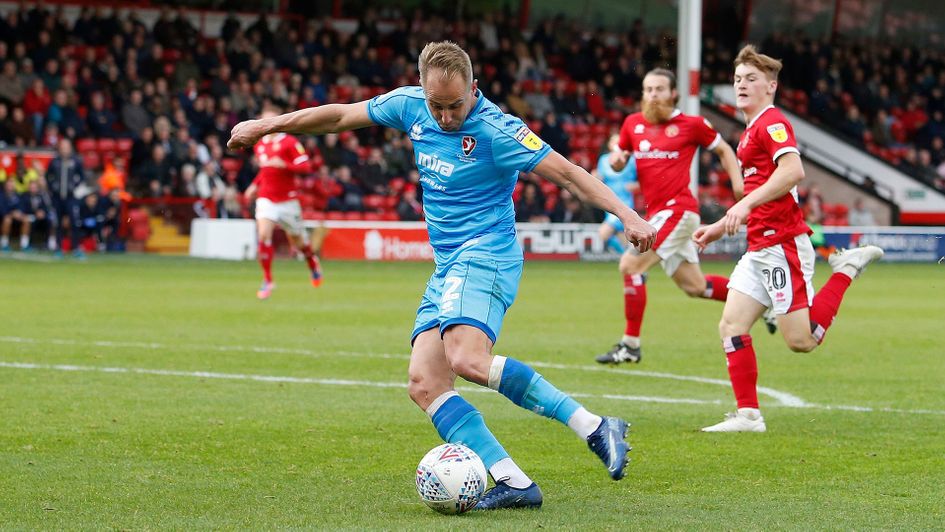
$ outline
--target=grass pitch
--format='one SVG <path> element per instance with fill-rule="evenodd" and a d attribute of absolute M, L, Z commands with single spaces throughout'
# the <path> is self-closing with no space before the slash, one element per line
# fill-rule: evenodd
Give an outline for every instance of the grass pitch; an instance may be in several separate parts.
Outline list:
<path fill-rule="evenodd" d="M 415 463 L 440 441 L 428 419 L 408 399 L 405 388 L 409 332 L 431 264 L 326 263 L 326 283 L 317 291 L 308 285 L 303 264 L 285 259 L 274 264 L 278 287 L 268 302 L 254 300 L 259 274 L 256 264 L 128 255 L 53 262 L 0 259 L 0 527 L 7 529 L 384 529 L 473 528 L 506 529 L 942 529 L 945 518 L 945 356 L 940 335 L 945 321 L 945 266 L 877 264 L 853 284 L 824 345 L 812 354 L 793 354 L 759 325 L 753 332 L 759 363 L 762 407 L 768 424 L 767 434 L 704 434 L 697 432 L 734 406 L 716 330 L 721 304 L 685 298 L 659 270 L 650 275 L 643 365 L 599 368 L 592 357 L 608 348 L 623 330 L 621 287 L 613 264 L 527 263 L 519 297 L 507 317 L 496 352 L 534 363 L 547 378 L 597 412 L 622 416 L 633 422 L 631 463 L 624 481 L 612 483 L 600 463 L 568 429 L 517 408 L 497 394 L 461 387 L 514 458 L 543 488 L 546 504 L 540 511 L 481 513 L 452 517 L 437 515 L 420 502 L 413 487 Z M 731 264 L 708 264 L 707 272 L 729 274 Z M 827 265 L 818 264 L 817 287 L 826 279 Z"/>

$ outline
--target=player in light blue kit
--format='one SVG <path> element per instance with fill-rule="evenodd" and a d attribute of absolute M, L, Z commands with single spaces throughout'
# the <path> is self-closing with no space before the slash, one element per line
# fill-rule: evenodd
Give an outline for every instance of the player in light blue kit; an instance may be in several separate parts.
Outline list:
<path fill-rule="evenodd" d="M 614 170 L 609 161 L 610 153 L 617 149 L 619 141 L 619 135 L 612 135 L 608 140 L 607 146 L 608 150 L 600 156 L 594 173 L 614 192 L 618 199 L 630 208 L 634 208 L 634 192 L 639 189 L 637 178 L 635 159 L 629 159 L 625 167 L 619 172 Z M 610 248 L 621 255 L 625 252 L 625 247 L 617 234 L 623 232 L 623 226 L 619 218 L 613 214 L 608 212 L 599 228 L 599 234 L 602 241 Z"/>
<path fill-rule="evenodd" d="M 614 481 L 623 478 L 629 447 L 625 440 L 628 424 L 622 419 L 595 415 L 553 386 L 531 367 L 513 358 L 492 354 L 492 347 L 499 334 L 504 314 L 515 298 L 523 266 L 523 254 L 515 235 L 512 193 L 520 171 L 533 171 L 621 218 L 627 240 L 645 252 L 655 243 L 656 231 L 595 178 L 552 150 L 519 119 L 504 113 L 478 90 L 468 55 L 458 45 L 447 41 L 427 44 L 419 56 L 420 87 L 404 87 L 359 103 L 324 105 L 266 119 L 241 122 L 234 127 L 228 145 L 231 149 L 252 146 L 261 136 L 277 132 L 320 134 L 381 125 L 407 132 L 412 141 L 423 188 L 424 209 L 436 266 L 421 300 L 413 332 L 408 391 L 412 400 L 430 416 L 437 431 L 446 442 L 461 442 L 476 451 L 497 483 L 481 500 L 477 509 L 541 507 L 543 494 L 536 484 L 515 464 L 484 423 L 482 415 L 453 389 L 456 377 L 496 390 L 519 406 L 567 425 L 602 459 Z"/>

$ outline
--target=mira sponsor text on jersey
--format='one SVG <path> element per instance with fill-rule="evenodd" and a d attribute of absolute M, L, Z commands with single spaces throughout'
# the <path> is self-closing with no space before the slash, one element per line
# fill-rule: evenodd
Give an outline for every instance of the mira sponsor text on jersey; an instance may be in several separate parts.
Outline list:
<path fill-rule="evenodd" d="M 446 132 L 442 130 L 430 112 L 421 87 L 408 85 L 371 99 L 368 105 L 369 116 L 375 123 L 406 132 L 411 140 L 423 190 L 424 210 L 430 238 L 438 263 L 461 246 L 475 246 L 479 241 L 490 240 L 492 256 L 497 252 L 510 257 L 521 258 L 522 253 L 515 237 L 515 220 L 512 194 L 519 172 L 529 172 L 550 153 L 550 148 L 518 118 L 504 113 L 477 90 L 477 101 L 459 130 Z"/>

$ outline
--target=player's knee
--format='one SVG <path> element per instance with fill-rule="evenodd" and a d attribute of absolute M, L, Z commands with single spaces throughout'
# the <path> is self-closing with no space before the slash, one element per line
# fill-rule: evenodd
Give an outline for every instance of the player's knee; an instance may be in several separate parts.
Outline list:
<path fill-rule="evenodd" d="M 723 316 L 719 323 L 718 327 L 719 333 L 721 338 L 726 338 L 734 336 L 738 336 L 746 333 L 739 324 L 723 315 Z"/>
<path fill-rule="evenodd" d="M 793 334 L 785 336 L 786 345 L 792 352 L 805 353 L 812 351 L 816 348 L 818 344 L 813 336 L 809 334 Z"/>
<path fill-rule="evenodd" d="M 429 404 L 445 390 L 438 390 L 443 386 L 437 385 L 436 380 L 419 372 L 410 371 L 408 383 L 408 395 L 420 408 L 426 409 Z"/>

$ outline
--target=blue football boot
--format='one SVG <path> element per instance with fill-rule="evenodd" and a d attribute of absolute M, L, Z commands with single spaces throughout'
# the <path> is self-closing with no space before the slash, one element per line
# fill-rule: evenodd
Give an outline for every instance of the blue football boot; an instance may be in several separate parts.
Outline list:
<path fill-rule="evenodd" d="M 610 476 L 614 480 L 620 480 L 624 475 L 624 469 L 629 460 L 628 453 L 632 447 L 624 440 L 629 429 L 629 424 L 620 418 L 612 417 L 604 417 L 600 425 L 587 439 L 589 448 L 603 461 L 607 468 Z"/>
<path fill-rule="evenodd" d="M 542 493 L 539 487 L 533 482 L 529 487 L 522 489 L 512 488 L 502 481 L 499 482 L 485 493 L 476 506 L 474 510 L 488 510 L 522 508 L 532 508 L 537 509 L 541 507 L 543 500 Z"/>

